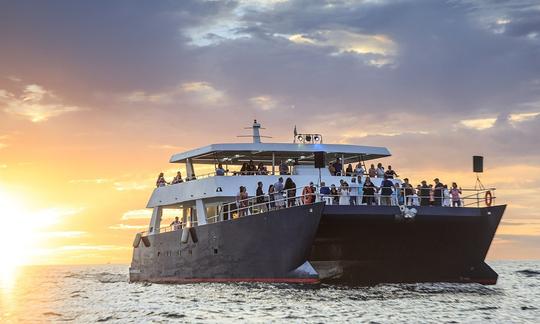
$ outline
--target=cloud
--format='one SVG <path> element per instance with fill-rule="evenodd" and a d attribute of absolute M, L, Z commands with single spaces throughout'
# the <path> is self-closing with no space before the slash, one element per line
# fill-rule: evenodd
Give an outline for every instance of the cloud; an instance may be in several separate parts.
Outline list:
<path fill-rule="evenodd" d="M 2 149 L 8 146 L 8 144 L 4 142 L 2 142 L 6 140 L 10 137 L 7 135 L 0 135 L 0 149 Z"/>
<path fill-rule="evenodd" d="M 152 209 L 138 209 L 136 210 L 130 210 L 126 212 L 122 215 L 121 220 L 145 219 L 150 219 L 152 214 Z M 163 215 L 162 213 L 163 218 L 180 216 L 178 210 L 170 209 L 163 209 Z"/>
<path fill-rule="evenodd" d="M 5 90 L 0 89 L 0 103 L 4 107 L 4 111 L 10 114 L 21 116 L 33 122 L 44 122 L 50 118 L 62 115 L 71 112 L 79 111 L 82 109 L 76 106 L 64 105 L 61 99 L 51 91 L 47 90 L 41 86 L 36 84 L 29 84 L 24 88 L 19 96 Z"/>
<path fill-rule="evenodd" d="M 118 230 L 141 230 L 149 227 L 147 226 L 149 225 L 136 225 L 120 224 L 116 224 L 108 227 L 109 229 Z"/>
<path fill-rule="evenodd" d="M 131 103 L 147 103 L 161 105 L 189 103 L 204 104 L 214 106 L 220 106 L 226 98 L 224 92 L 216 89 L 209 82 L 186 82 L 164 91 L 151 93 L 143 91 L 135 91 L 123 96 L 120 100 Z"/>
<path fill-rule="evenodd" d="M 113 251 L 130 250 L 131 248 L 127 246 L 109 245 L 100 245 L 84 244 L 81 244 L 77 245 L 65 245 L 58 248 L 58 250 L 67 251 Z"/>
<path fill-rule="evenodd" d="M 147 182 L 127 181 L 118 181 L 113 184 L 116 190 L 119 191 L 141 190 L 145 190 L 151 188 L 151 185 Z"/>
<path fill-rule="evenodd" d="M 250 98 L 249 101 L 251 105 L 258 109 L 265 111 L 273 110 L 277 108 L 278 104 L 277 100 L 276 100 L 270 96 L 266 95 L 260 95 L 262 96 L 258 96 Z"/>
<path fill-rule="evenodd" d="M 82 184 L 102 184 L 111 182 L 113 180 L 101 178 L 97 178 L 95 179 L 78 179 L 70 180 L 69 183 Z"/>
<path fill-rule="evenodd" d="M 37 235 L 41 237 L 49 239 L 52 238 L 77 238 L 82 237 L 87 235 L 87 232 L 83 231 L 52 231 L 50 232 L 39 232 Z"/>
<path fill-rule="evenodd" d="M 461 120 L 460 123 L 461 124 L 466 127 L 478 130 L 490 129 L 489 128 L 493 127 L 497 119 L 495 118 L 480 118 L 482 119 L 477 119 Z"/>
<path fill-rule="evenodd" d="M 302 34 L 286 35 L 287 39 L 294 43 L 311 46 L 329 47 L 334 49 L 330 53 L 330 55 L 355 54 L 365 56 L 367 64 L 378 66 L 384 66 L 393 63 L 393 58 L 397 53 L 397 44 L 386 35 L 368 35 L 349 31 L 336 29 L 338 30 L 321 30 L 307 34 Z"/>

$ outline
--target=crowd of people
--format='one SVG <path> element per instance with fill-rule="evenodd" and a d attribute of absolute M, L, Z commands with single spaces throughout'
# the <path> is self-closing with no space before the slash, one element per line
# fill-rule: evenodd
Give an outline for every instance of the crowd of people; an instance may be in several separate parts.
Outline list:
<path fill-rule="evenodd" d="M 299 204 L 309 204 L 318 200 L 324 201 L 328 204 L 351 205 L 379 205 L 436 206 L 459 207 L 463 205 L 461 196 L 462 190 L 454 181 L 449 188 L 436 177 L 431 185 L 424 180 L 415 187 L 410 183 L 408 178 L 404 178 L 403 182 L 395 181 L 399 174 L 389 165 L 385 169 L 381 163 L 371 164 L 369 170 L 364 170 L 363 164 L 360 160 L 354 168 L 350 162 L 344 169 L 341 160 L 338 159 L 328 165 L 329 173 L 334 176 L 344 176 L 350 183 L 343 179 L 339 180 L 339 185 L 332 184 L 328 187 L 324 181 L 318 187 L 311 182 L 302 188 L 302 194 L 297 196 L 297 186 L 291 177 L 279 177 L 276 183 L 269 185 L 265 194 L 262 181 L 258 183 L 255 196 L 250 197 L 245 186 L 241 186 L 236 198 L 237 209 L 243 210 L 241 216 L 245 214 L 251 202 L 266 209 L 290 207 Z M 262 162 L 257 165 L 251 160 L 242 165 L 241 169 L 235 173 L 241 175 L 269 175 L 268 170 Z M 169 184 L 164 178 L 163 173 L 159 174 L 156 184 L 157 187 L 184 182 L 179 170 L 173 180 Z M 284 161 L 279 161 L 279 175 L 289 175 L 289 165 Z M 216 171 L 216 176 L 222 176 L 230 171 L 223 168 L 222 164 L 218 164 Z M 381 178 L 380 184 L 376 185 L 372 182 L 372 178 Z M 196 180 L 194 173 L 191 177 L 187 177 L 185 181 Z"/>
<path fill-rule="evenodd" d="M 362 181 L 362 177 L 351 177 L 351 184 L 342 179 L 339 186 L 332 184 L 328 187 L 324 181 L 317 187 L 311 182 L 303 188 L 301 194 L 297 196 L 297 187 L 292 178 L 286 178 L 280 177 L 276 183 L 270 184 L 265 194 L 262 181 L 258 183 L 255 195 L 250 198 L 245 187 L 241 186 L 236 198 L 236 204 L 230 211 L 238 210 L 239 216 L 244 216 L 254 208 L 264 211 L 323 201 L 331 205 L 378 205 L 389 206 L 396 205 L 419 206 L 437 206 L 458 207 L 462 206 L 461 197 L 462 191 L 454 181 L 450 190 L 436 178 L 433 184 L 428 185 L 425 180 L 415 188 L 409 182 L 407 177 L 402 184 L 392 181 L 388 176 L 384 176 L 380 186 L 374 185 L 369 176 Z"/>

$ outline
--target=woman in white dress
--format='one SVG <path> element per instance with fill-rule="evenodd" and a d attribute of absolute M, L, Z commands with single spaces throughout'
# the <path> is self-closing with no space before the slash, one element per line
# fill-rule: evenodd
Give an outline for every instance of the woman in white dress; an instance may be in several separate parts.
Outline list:
<path fill-rule="evenodd" d="M 350 204 L 349 200 L 350 196 L 349 188 L 348 184 L 344 181 L 343 181 L 340 188 L 340 193 L 339 204 L 342 205 L 348 205 Z"/>

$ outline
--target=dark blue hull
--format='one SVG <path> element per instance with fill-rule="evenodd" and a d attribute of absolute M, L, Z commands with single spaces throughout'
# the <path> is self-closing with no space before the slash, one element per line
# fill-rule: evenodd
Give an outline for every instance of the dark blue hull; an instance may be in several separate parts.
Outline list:
<path fill-rule="evenodd" d="M 319 283 L 318 275 L 307 261 L 324 206 L 323 202 L 315 204 L 277 210 L 237 219 L 208 224 L 191 228 L 187 241 L 182 241 L 183 229 L 147 236 L 135 246 L 130 271 L 130 281 L 143 281 L 163 283 L 222 282 L 254 281 L 259 282 Z"/>
<path fill-rule="evenodd" d="M 478 208 L 417 207 L 418 213 L 413 219 L 404 219 L 398 207 L 388 206 L 325 206 L 309 260 L 319 273 L 323 281 L 350 284 L 374 284 L 384 282 L 475 282 L 485 284 L 495 284 L 498 276 L 484 261 L 497 228 L 506 206 Z"/>

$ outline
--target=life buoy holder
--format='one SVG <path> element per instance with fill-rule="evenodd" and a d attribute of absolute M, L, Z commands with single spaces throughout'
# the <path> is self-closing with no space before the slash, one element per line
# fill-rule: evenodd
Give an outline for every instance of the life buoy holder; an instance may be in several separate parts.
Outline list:
<path fill-rule="evenodd" d="M 485 196 L 485 203 L 487 207 L 490 207 L 491 206 L 493 201 L 493 197 L 491 191 L 486 191 Z"/>

